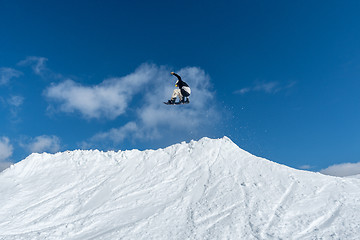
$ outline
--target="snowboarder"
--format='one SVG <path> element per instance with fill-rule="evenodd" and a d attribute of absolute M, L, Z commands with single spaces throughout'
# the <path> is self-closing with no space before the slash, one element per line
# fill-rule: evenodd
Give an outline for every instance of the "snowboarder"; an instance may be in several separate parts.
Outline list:
<path fill-rule="evenodd" d="M 180 104 L 189 103 L 189 97 L 191 93 L 191 90 L 187 83 L 183 81 L 182 80 L 180 76 L 174 72 L 172 72 L 170 73 L 178 78 L 178 80 L 175 85 L 175 87 L 178 87 L 178 89 L 174 89 L 171 99 L 166 102 L 166 104 Z M 175 101 L 177 97 L 179 98 L 179 102 L 177 103 L 175 103 Z"/>

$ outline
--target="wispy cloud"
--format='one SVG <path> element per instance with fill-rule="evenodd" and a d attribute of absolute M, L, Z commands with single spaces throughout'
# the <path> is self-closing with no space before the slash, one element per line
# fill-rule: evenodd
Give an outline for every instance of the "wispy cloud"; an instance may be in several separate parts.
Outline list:
<path fill-rule="evenodd" d="M 11 68 L 7 68 L 3 67 L 1 68 L 0 69 L 0 86 L 8 84 L 12 78 L 20 77 L 22 74 L 23 73 L 19 71 Z"/>
<path fill-rule="evenodd" d="M 6 98 L 0 96 L 0 104 L 11 113 L 10 114 L 11 123 L 15 123 L 21 120 L 18 115 L 19 115 L 19 111 L 20 111 L 23 104 L 25 98 L 19 95 L 11 95 Z M 5 115 L 7 114 L 3 114 L 3 118 Z"/>
<path fill-rule="evenodd" d="M 269 94 L 274 94 L 284 90 L 292 88 L 292 87 L 297 83 L 293 81 L 285 85 L 281 84 L 280 83 L 276 81 L 271 81 L 273 82 L 256 82 L 253 86 L 240 89 L 234 92 L 235 94 L 239 94 L 243 95 L 248 93 L 251 92 L 263 92 Z"/>
<path fill-rule="evenodd" d="M 314 166 L 308 165 L 303 165 L 299 167 L 300 169 L 309 170 L 314 168 Z"/>
<path fill-rule="evenodd" d="M 342 177 L 355 175 L 360 174 L 360 162 L 356 163 L 345 163 L 332 165 L 325 169 L 322 169 L 320 172 L 327 175 L 337 176 Z"/>
<path fill-rule="evenodd" d="M 8 103 L 10 106 L 19 107 L 23 104 L 24 100 L 24 97 L 18 95 L 14 95 L 12 96 L 8 99 Z"/>
<path fill-rule="evenodd" d="M 104 132 L 98 133 L 91 138 L 91 142 L 92 142 L 105 141 L 103 140 L 110 141 L 117 143 L 122 142 L 125 138 L 137 132 L 138 131 L 138 127 L 135 122 L 130 122 L 123 126 L 118 128 L 114 128 L 106 132 Z"/>
<path fill-rule="evenodd" d="M 44 79 L 58 79 L 63 78 L 61 74 L 56 73 L 51 70 L 46 66 L 46 61 L 47 63 L 48 59 L 44 57 L 34 56 L 30 56 L 23 60 L 21 61 L 16 65 L 21 66 L 30 66 L 35 74 L 43 78 Z"/>
<path fill-rule="evenodd" d="M 1 172 L 9 167 L 14 163 L 11 162 L 3 161 L 1 162 L 0 160 L 0 172 Z"/>
<path fill-rule="evenodd" d="M 32 56 L 30 56 L 23 60 L 18 63 L 19 66 L 31 66 L 35 74 L 40 75 L 41 75 L 48 70 L 46 67 L 46 63 L 48 59 L 44 57 Z"/>
<path fill-rule="evenodd" d="M 156 69 L 153 65 L 143 64 L 133 73 L 121 78 L 113 78 L 104 80 L 103 82 L 97 85 L 87 86 L 77 83 L 72 80 L 67 80 L 57 84 L 54 84 L 45 90 L 44 94 L 49 100 L 59 105 L 58 110 L 69 113 L 76 112 L 80 113 L 85 118 L 102 118 L 113 119 L 125 113 L 130 102 L 133 99 L 134 95 L 142 91 L 153 91 L 153 88 L 157 88 L 155 84 L 150 83 L 151 78 L 153 80 L 156 73 Z"/>
<path fill-rule="evenodd" d="M 19 116 L 18 118 L 18 113 L 22 106 L 24 101 L 24 97 L 23 97 L 19 95 L 12 95 L 14 96 L 10 96 L 10 97 L 7 101 L 7 103 L 9 107 L 11 115 L 12 121 L 12 122 L 16 122 L 20 120 Z"/>
<path fill-rule="evenodd" d="M 10 142 L 9 138 L 3 136 L 1 137 L 0 138 L 0 162 L 4 162 L 5 161 L 10 157 L 12 156 L 13 152 L 13 147 L 11 143 Z"/>
<path fill-rule="evenodd" d="M 155 72 L 153 76 L 150 80 L 152 88 L 147 91 L 143 91 L 139 98 L 143 100 L 143 104 L 136 108 L 136 115 L 133 120 L 125 125 L 118 128 L 114 128 L 108 131 L 99 133 L 89 140 L 92 142 L 100 142 L 105 141 L 120 142 L 126 139 L 143 139 L 141 140 L 158 139 L 164 137 L 168 138 L 181 135 L 182 137 L 188 133 L 199 131 L 210 126 L 214 126 L 218 120 L 220 114 L 213 103 L 215 93 L 211 91 L 211 84 L 209 76 L 201 69 L 196 67 L 188 67 L 177 71 L 190 86 L 192 90 L 191 101 L 190 105 L 170 106 L 164 105 L 162 101 L 169 99 L 173 90 L 176 79 L 169 74 L 170 70 L 163 67 L 157 67 L 153 66 Z"/>
<path fill-rule="evenodd" d="M 53 153 L 58 152 L 60 149 L 60 139 L 56 136 L 41 135 L 36 137 L 32 139 L 29 139 L 22 143 L 21 142 L 21 146 L 28 150 L 29 152 L 34 153 L 48 152 Z"/>

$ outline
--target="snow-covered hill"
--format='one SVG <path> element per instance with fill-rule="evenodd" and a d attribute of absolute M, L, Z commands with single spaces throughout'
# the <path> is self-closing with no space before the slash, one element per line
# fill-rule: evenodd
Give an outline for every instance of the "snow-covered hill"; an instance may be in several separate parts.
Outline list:
<path fill-rule="evenodd" d="M 141 151 L 136 150 L 113 152 L 87 151 L 72 151 L 54 154 L 33 154 L 0 174 L 0 239 L 253 239 L 359 239 L 360 229 L 360 179 L 338 178 L 310 172 L 296 170 L 252 155 L 240 149 L 227 137 L 215 140 L 206 138 L 188 143 L 176 144 L 165 149 Z"/>

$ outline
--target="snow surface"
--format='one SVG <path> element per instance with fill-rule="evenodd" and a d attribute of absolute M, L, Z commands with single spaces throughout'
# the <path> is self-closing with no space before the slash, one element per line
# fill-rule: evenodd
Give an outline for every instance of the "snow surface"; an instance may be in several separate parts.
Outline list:
<path fill-rule="evenodd" d="M 236 146 L 230 139 L 225 137 L 221 139 L 204 139 L 174 145 L 164 149 L 140 151 L 136 150 L 115 152 L 87 151 L 70 151 L 54 154 L 33 154 L 0 174 L 0 239 L 253 239 L 359 239 L 360 229 L 360 180 L 353 178 L 339 178 L 306 171 L 296 170 L 252 155 Z"/>

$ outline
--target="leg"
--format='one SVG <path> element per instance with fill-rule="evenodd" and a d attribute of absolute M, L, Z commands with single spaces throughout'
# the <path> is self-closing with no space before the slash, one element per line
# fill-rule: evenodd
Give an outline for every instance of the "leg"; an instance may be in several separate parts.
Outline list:
<path fill-rule="evenodd" d="M 181 93 L 180 89 L 174 89 L 172 96 L 172 98 L 170 99 L 175 100 L 178 96 L 180 100 L 181 101 L 183 97 Z"/>

